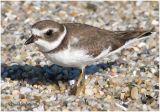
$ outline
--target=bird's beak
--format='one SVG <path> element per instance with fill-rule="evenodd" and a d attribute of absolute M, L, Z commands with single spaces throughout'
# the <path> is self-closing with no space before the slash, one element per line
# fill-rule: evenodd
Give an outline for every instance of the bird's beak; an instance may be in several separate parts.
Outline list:
<path fill-rule="evenodd" d="M 25 42 L 25 46 L 26 45 L 33 43 L 34 41 L 35 40 L 33 35 Z"/>

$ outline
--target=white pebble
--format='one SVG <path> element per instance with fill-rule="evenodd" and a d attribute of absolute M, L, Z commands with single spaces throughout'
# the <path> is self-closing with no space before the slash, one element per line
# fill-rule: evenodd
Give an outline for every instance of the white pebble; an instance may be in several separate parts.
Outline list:
<path fill-rule="evenodd" d="M 156 69 L 152 68 L 150 68 L 150 69 L 153 74 L 156 73 Z"/>
<path fill-rule="evenodd" d="M 50 99 L 52 101 L 54 101 L 58 98 L 55 96 L 51 96 Z"/>
<path fill-rule="evenodd" d="M 75 80 L 70 80 L 69 83 L 69 85 L 74 85 L 75 84 Z"/>
<path fill-rule="evenodd" d="M 133 71 L 133 76 L 136 76 L 137 71 Z"/>
<path fill-rule="evenodd" d="M 146 43 L 142 42 L 137 46 L 141 48 L 143 47 L 146 47 Z"/>
<path fill-rule="evenodd" d="M 147 105 L 145 103 L 142 107 L 143 111 L 147 111 L 148 109 L 147 110 Z"/>
<path fill-rule="evenodd" d="M 30 93 L 32 90 L 29 88 L 25 87 L 21 87 L 20 91 L 22 95 L 23 94 Z"/>
<path fill-rule="evenodd" d="M 155 26 L 159 24 L 159 22 L 155 20 L 153 20 L 152 23 L 152 25 L 156 25 Z"/>

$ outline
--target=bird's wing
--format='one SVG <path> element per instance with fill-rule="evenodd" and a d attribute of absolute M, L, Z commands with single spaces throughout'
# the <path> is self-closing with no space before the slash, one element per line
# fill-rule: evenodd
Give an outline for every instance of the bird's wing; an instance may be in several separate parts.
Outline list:
<path fill-rule="evenodd" d="M 89 55 L 96 57 L 101 54 L 104 50 L 108 49 L 109 51 L 108 53 L 113 51 L 119 48 L 125 44 L 126 42 L 127 41 L 131 39 L 138 38 L 152 34 L 149 32 L 151 31 L 110 31 L 102 29 L 95 27 L 94 27 L 87 25 L 77 24 L 76 23 L 77 27 L 75 25 L 73 29 L 71 30 L 75 30 L 76 33 L 72 34 L 71 35 L 78 38 L 78 42 L 73 43 L 72 46 L 73 47 L 82 48 L 87 50 Z M 70 26 L 72 26 L 71 24 Z"/>

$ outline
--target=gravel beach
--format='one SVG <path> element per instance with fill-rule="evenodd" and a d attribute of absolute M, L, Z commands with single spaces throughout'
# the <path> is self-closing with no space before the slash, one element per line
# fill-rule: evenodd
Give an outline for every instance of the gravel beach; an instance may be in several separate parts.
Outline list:
<path fill-rule="evenodd" d="M 79 2 L 75 1 L 69 2 L 26 1 L 18 2 L 9 2 L 5 1 L 1 2 L 1 111 L 159 111 L 159 63 L 160 59 L 159 54 L 159 5 L 157 1 L 145 2 L 140 0 L 136 2 L 131 1 L 129 2 L 113 2 L 109 1 L 89 2 Z M 69 92 L 72 86 L 72 84 L 78 77 L 80 73 L 80 70 L 76 68 L 66 68 L 53 64 L 42 55 L 38 50 L 34 44 L 27 46 L 23 44 L 29 37 L 31 35 L 30 30 L 30 26 L 36 22 L 45 19 L 50 19 L 59 22 L 74 22 L 83 23 L 109 30 L 117 31 L 121 31 L 139 29 L 149 30 L 149 29 L 154 28 L 154 33 L 146 39 L 139 42 L 134 43 L 128 48 L 123 49 L 121 52 L 115 54 L 116 60 L 109 62 L 104 60 L 101 64 L 87 66 L 85 70 L 86 78 L 86 93 L 79 96 L 70 95 Z"/>

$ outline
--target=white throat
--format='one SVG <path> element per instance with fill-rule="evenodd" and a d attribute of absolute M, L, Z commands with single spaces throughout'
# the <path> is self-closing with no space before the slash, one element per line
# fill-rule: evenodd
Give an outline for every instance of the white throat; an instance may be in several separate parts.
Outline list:
<path fill-rule="evenodd" d="M 63 33 L 57 38 L 58 39 L 52 42 L 49 42 L 45 40 L 41 39 L 39 39 L 36 41 L 35 42 L 38 46 L 40 49 L 41 50 L 45 52 L 52 50 L 58 47 L 62 42 L 66 35 L 67 31 L 66 27 L 63 25 L 64 29 Z"/>

